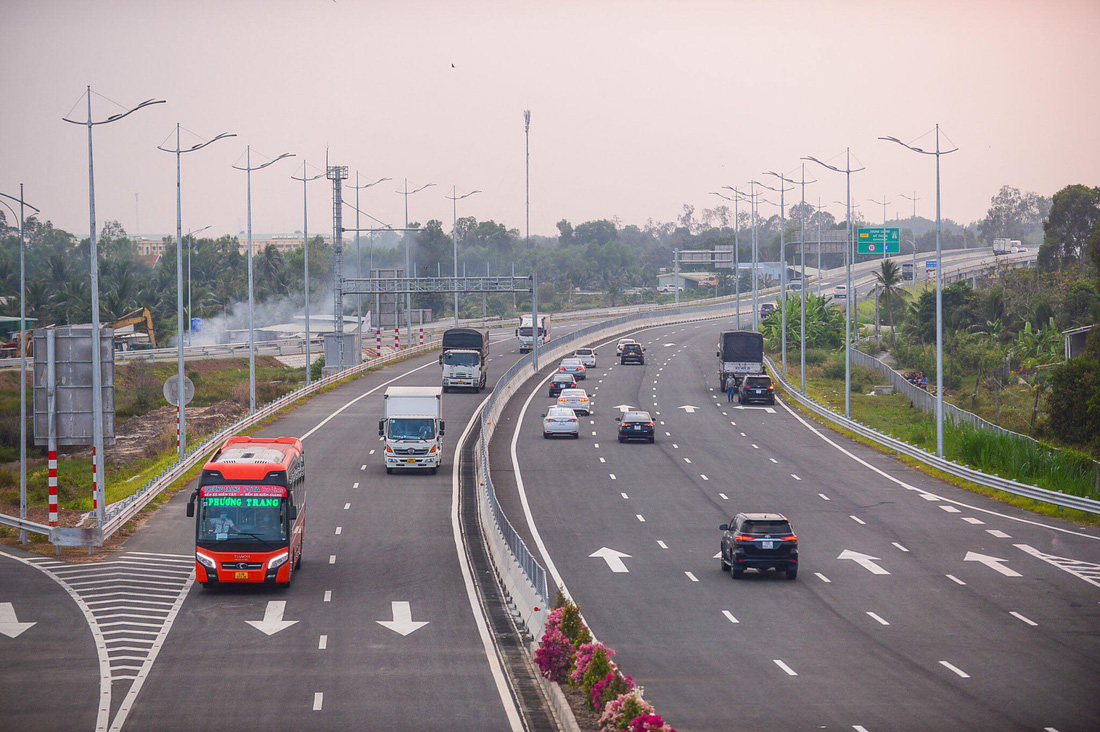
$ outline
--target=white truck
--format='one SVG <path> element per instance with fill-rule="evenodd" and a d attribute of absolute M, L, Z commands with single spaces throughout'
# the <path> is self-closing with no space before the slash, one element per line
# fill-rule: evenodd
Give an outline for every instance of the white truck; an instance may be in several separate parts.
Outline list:
<path fill-rule="evenodd" d="M 525 315 L 521 317 L 520 325 L 516 332 L 520 346 L 520 352 L 525 353 L 530 352 L 533 348 L 533 340 L 532 315 Z M 546 344 L 550 338 L 550 334 L 551 316 L 540 314 L 538 318 L 539 322 L 539 326 L 537 332 L 538 343 L 540 347 Z"/>
<path fill-rule="evenodd" d="M 439 362 L 442 368 L 442 384 L 443 392 L 457 388 L 469 388 L 479 391 L 485 388 L 487 376 L 487 363 L 489 351 L 489 330 L 470 328 L 453 328 L 444 332 Z"/>
<path fill-rule="evenodd" d="M 442 387 L 417 386 L 413 387 L 389 386 L 384 395 L 384 418 L 378 422 L 378 435 L 384 438 L 384 457 L 387 473 L 392 474 L 394 470 L 427 469 L 434 475 L 442 461 L 445 424 L 442 418 Z"/>

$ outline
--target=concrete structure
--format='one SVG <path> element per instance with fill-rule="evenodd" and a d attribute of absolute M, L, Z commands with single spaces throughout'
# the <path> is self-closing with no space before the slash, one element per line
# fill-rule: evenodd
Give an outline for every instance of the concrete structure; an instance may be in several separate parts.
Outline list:
<path fill-rule="evenodd" d="M 1067 361 L 1083 354 L 1085 343 L 1090 332 L 1095 326 L 1089 325 L 1067 330 L 1062 333 L 1065 339 L 1065 357 Z"/>

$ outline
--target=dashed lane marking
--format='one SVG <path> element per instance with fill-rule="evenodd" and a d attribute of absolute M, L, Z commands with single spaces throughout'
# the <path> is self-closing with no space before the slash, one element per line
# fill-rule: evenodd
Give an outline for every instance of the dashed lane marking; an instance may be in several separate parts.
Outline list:
<path fill-rule="evenodd" d="M 347 510 L 350 509 L 351 504 L 349 503 L 345 503 L 344 508 L 343 510 Z"/>
<path fill-rule="evenodd" d="M 709 481 L 709 478 L 704 474 L 700 474 L 701 479 L 705 481 Z"/>
<path fill-rule="evenodd" d="M 777 659 L 774 659 L 774 663 L 790 676 L 797 676 L 797 673 L 781 660 Z"/>
<path fill-rule="evenodd" d="M 336 562 L 336 556 L 337 555 L 333 554 L 329 556 L 329 561 L 328 563 L 333 566 Z"/>
<path fill-rule="evenodd" d="M 752 446 L 755 449 L 759 449 L 759 446 L 757 444 L 753 443 Z"/>
<path fill-rule="evenodd" d="M 819 493 L 818 495 L 824 500 L 829 501 L 831 500 L 827 495 L 823 493 Z"/>
<path fill-rule="evenodd" d="M 797 481 L 801 481 L 802 479 L 796 474 L 792 473 L 791 476 L 793 478 Z"/>
<path fill-rule="evenodd" d="M 629 498 L 628 494 L 624 492 L 621 492 L 621 496 L 624 500 L 628 500 Z"/>
<path fill-rule="evenodd" d="M 892 542 L 892 545 L 899 549 L 901 551 L 905 552 L 909 552 L 909 550 L 904 546 L 897 542 Z"/>
<path fill-rule="evenodd" d="M 825 583 L 831 583 L 831 580 L 826 577 L 826 576 L 819 572 L 815 573 L 815 574 L 819 579 Z"/>
<path fill-rule="evenodd" d="M 314 695 L 312 709 L 314 711 L 318 711 L 322 710 L 323 702 L 323 692 L 316 692 Z"/>
<path fill-rule="evenodd" d="M 731 623 L 735 624 L 739 623 L 738 619 L 728 610 L 723 610 L 722 613 Z"/>
<path fill-rule="evenodd" d="M 1011 538 L 1011 536 L 1004 532 L 999 530 L 993 529 L 988 529 L 985 531 L 995 538 Z"/>
<path fill-rule="evenodd" d="M 662 540 L 658 540 L 657 542 L 659 546 L 663 549 L 668 549 L 668 548 L 667 544 L 663 541 Z"/>
<path fill-rule="evenodd" d="M 1031 626 L 1037 626 L 1038 624 L 1020 613 L 1012 610 L 1009 614 Z"/>
<path fill-rule="evenodd" d="M 850 519 L 851 518 L 858 523 L 865 526 L 865 522 L 856 516 L 852 515 L 850 515 Z"/>
<path fill-rule="evenodd" d="M 691 462 L 692 462 L 690 458 L 684 457 L 686 458 L 683 458 L 686 463 L 691 464 Z"/>
<path fill-rule="evenodd" d="M 971 676 L 952 664 L 946 661 L 939 661 L 940 664 L 953 672 L 963 679 L 967 679 Z"/>
<path fill-rule="evenodd" d="M 331 602 L 332 592 L 331 590 L 326 590 L 324 593 L 323 602 Z"/>
<path fill-rule="evenodd" d="M 740 435 L 743 437 L 747 437 L 746 433 L 742 432 L 740 432 Z"/>
<path fill-rule="evenodd" d="M 958 578 L 950 574 L 947 574 L 946 577 L 956 583 L 960 585 L 966 585 L 966 583 Z"/>
<path fill-rule="evenodd" d="M 646 521 L 644 517 L 640 514 L 636 514 L 636 517 L 639 521 L 644 523 Z"/>
<path fill-rule="evenodd" d="M 719 493 L 718 495 L 724 500 L 729 500 L 728 496 L 724 493 Z"/>
<path fill-rule="evenodd" d="M 778 464 L 778 460 L 777 460 L 774 458 L 769 458 L 770 461 L 775 464 Z"/>
<path fill-rule="evenodd" d="M 985 523 L 983 521 L 974 517 L 962 517 L 962 520 L 970 524 L 975 525 L 981 525 Z"/>
<path fill-rule="evenodd" d="M 959 513 L 960 511 L 959 509 L 953 506 L 947 505 L 941 505 L 940 508 L 946 512 L 951 513 Z"/>
<path fill-rule="evenodd" d="M 890 625 L 890 623 L 877 614 L 871 611 L 867 611 L 868 616 L 880 623 L 881 625 L 888 626 Z"/>
<path fill-rule="evenodd" d="M 335 535 L 341 535 L 342 533 L 342 527 L 337 526 L 335 530 Z"/>
<path fill-rule="evenodd" d="M 688 578 L 693 582 L 697 582 L 699 581 L 697 577 L 691 572 L 690 571 L 686 571 L 685 573 Z"/>
<path fill-rule="evenodd" d="M 320 650 L 324 650 L 327 648 L 328 636 L 324 634 L 319 636 L 318 649 Z"/>

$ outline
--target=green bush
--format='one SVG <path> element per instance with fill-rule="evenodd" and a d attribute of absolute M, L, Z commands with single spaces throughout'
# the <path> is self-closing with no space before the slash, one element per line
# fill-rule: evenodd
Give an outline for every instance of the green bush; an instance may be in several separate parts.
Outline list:
<path fill-rule="evenodd" d="M 824 377 L 831 380 L 843 380 L 845 377 L 845 363 L 843 357 L 839 358 L 830 358 L 826 363 L 824 370 Z"/>
<path fill-rule="evenodd" d="M 586 702 L 591 708 L 592 699 L 591 690 L 598 682 L 603 681 L 612 670 L 610 659 L 604 649 L 600 648 L 595 650 L 584 674 L 583 679 L 583 687 L 585 692 Z"/>
<path fill-rule="evenodd" d="M 1048 427 L 1054 435 L 1064 442 L 1100 451 L 1100 362 L 1088 357 L 1078 357 L 1052 369 L 1050 380 L 1051 390 L 1044 409 Z"/>
<path fill-rule="evenodd" d="M 831 354 L 830 350 L 817 348 L 808 348 L 806 351 L 806 362 L 808 366 L 816 366 L 825 363 Z"/>

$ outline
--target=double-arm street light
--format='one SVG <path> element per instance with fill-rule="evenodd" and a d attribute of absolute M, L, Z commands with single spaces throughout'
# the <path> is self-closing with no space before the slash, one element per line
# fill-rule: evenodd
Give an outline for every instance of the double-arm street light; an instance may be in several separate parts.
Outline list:
<path fill-rule="evenodd" d="M 293 157 L 292 153 L 284 153 L 257 166 L 251 166 L 251 147 L 246 146 L 246 163 L 244 167 L 234 165 L 232 168 L 246 172 L 247 188 L 247 268 L 249 339 L 249 413 L 254 414 L 256 410 L 254 315 L 254 293 L 252 227 L 251 186 L 251 173 L 269 167 L 283 158 Z"/>
<path fill-rule="evenodd" d="M 192 320 L 193 316 L 192 304 L 191 269 L 192 250 L 194 245 L 193 235 L 200 233 L 210 228 L 213 225 L 208 225 L 195 230 L 189 230 L 185 238 L 188 242 L 187 279 L 187 344 L 191 345 L 193 326 Z"/>
<path fill-rule="evenodd" d="M 36 213 L 40 213 L 39 209 L 27 203 L 24 199 L 23 185 L 21 182 L 19 198 L 0 192 L 0 196 L 19 203 L 18 215 L 5 201 L 4 203 L 19 220 L 19 252 L 20 282 L 19 286 L 20 318 L 19 332 L 20 370 L 19 390 L 20 396 L 20 518 L 25 521 L 27 514 L 26 473 L 26 370 L 27 339 L 25 297 L 25 209 L 30 208 Z M 27 542 L 26 529 L 20 529 L 20 541 L 24 546 Z M 50 526 L 54 525 L 55 517 L 51 516 Z M 55 455 L 49 459 L 56 460 Z"/>
<path fill-rule="evenodd" d="M 453 202 L 453 218 L 452 233 L 453 255 L 454 277 L 458 278 L 457 261 L 457 201 L 467 198 L 481 192 L 480 190 L 474 190 L 460 196 L 457 193 L 457 187 L 453 186 L 452 191 L 452 195 L 445 197 Z M 456 285 L 456 290 L 454 294 L 454 314 L 455 326 L 458 327 L 459 317 L 459 297 Z M 533 333 L 537 336 L 537 324 L 535 324 Z"/>
<path fill-rule="evenodd" d="M 848 304 L 852 297 L 852 263 L 851 240 L 851 190 L 850 181 L 852 173 L 862 171 L 863 167 L 852 169 L 851 164 L 850 148 L 846 148 L 845 154 L 846 158 L 845 167 L 841 168 L 831 165 L 811 156 L 805 156 L 803 160 L 814 162 L 830 170 L 846 174 L 846 233 L 845 252 L 846 286 L 845 351 L 845 414 L 846 418 L 851 418 L 851 346 L 852 314 Z"/>
<path fill-rule="evenodd" d="M 118 121 L 143 108 L 165 102 L 165 100 L 149 99 L 130 109 L 98 121 L 92 119 L 91 103 L 92 93 L 89 85 L 86 89 L 87 113 L 86 121 L 75 120 L 64 117 L 63 121 L 87 127 L 88 141 L 89 203 L 90 236 L 89 245 L 92 334 L 92 401 L 93 443 L 93 510 L 99 528 L 104 524 L 106 502 L 105 493 L 106 475 L 103 449 L 102 352 L 100 340 L 99 287 L 94 185 L 93 144 L 93 127 Z"/>
<path fill-rule="evenodd" d="M 304 269 L 304 307 L 305 329 L 305 347 L 306 359 L 305 370 L 307 387 L 311 382 L 312 361 L 311 354 L 310 301 L 309 249 L 308 226 L 308 212 L 307 183 L 325 177 L 325 172 L 321 172 L 313 176 L 308 175 L 308 163 L 303 159 L 302 176 L 290 176 L 295 180 L 300 180 L 303 184 L 303 247 Z"/>
<path fill-rule="evenodd" d="M 801 200 L 800 215 L 801 223 L 800 246 L 801 250 L 800 261 L 800 391 L 805 395 L 806 351 L 806 314 L 805 291 L 806 286 L 805 255 L 806 244 L 805 237 L 805 226 L 806 222 L 805 209 L 805 186 L 816 182 L 816 180 L 807 181 L 805 175 L 805 164 L 802 162 L 800 181 L 789 181 L 800 185 L 801 191 Z M 784 273 L 787 267 L 784 262 Z M 819 256 L 819 271 L 820 269 L 820 254 Z M 786 328 L 784 323 L 784 333 Z"/>
<path fill-rule="evenodd" d="M 359 173 L 357 169 L 355 179 L 355 185 L 346 186 L 355 189 L 356 232 L 355 236 L 356 254 L 356 277 L 362 277 L 361 268 L 360 212 L 359 191 L 369 188 L 392 179 L 387 177 L 381 178 L 371 183 L 359 185 Z M 362 294 L 356 295 L 357 303 L 357 341 L 362 339 Z M 370 240 L 369 261 L 368 271 L 373 270 L 373 233 Z M 381 317 L 380 308 L 376 297 L 375 316 L 380 322 Z M 400 324 L 395 322 L 395 327 Z M 360 350 L 362 345 L 360 341 Z"/>
<path fill-rule="evenodd" d="M 897 137 L 887 136 L 879 137 L 880 140 L 893 142 L 919 154 L 935 156 L 936 184 L 936 217 L 937 225 L 936 248 L 936 357 L 937 363 L 936 372 L 936 406 L 937 454 L 940 458 L 944 458 L 943 391 L 943 366 L 942 353 L 943 349 L 942 284 L 943 263 L 942 258 L 942 232 L 940 166 L 940 156 L 958 151 L 958 146 L 948 150 L 940 150 L 940 129 L 937 123 L 935 129 L 935 150 L 925 150 L 901 141 Z M 914 279 L 916 274 L 914 267 Z"/>
<path fill-rule="evenodd" d="M 781 267 L 780 278 L 780 284 L 781 336 L 781 346 L 782 368 L 785 375 L 787 371 L 787 338 L 786 315 L 786 275 L 787 269 L 785 243 L 785 191 L 794 189 L 785 187 L 784 183 L 794 183 L 776 172 L 767 172 L 763 174 L 779 178 L 780 184 L 779 189 L 763 184 L 766 189 L 781 192 L 780 211 L 780 263 Z"/>
<path fill-rule="evenodd" d="M 718 192 L 711 192 L 716 195 L 726 200 L 734 202 L 735 206 L 734 217 L 734 237 L 735 241 L 734 248 L 734 283 L 736 303 L 736 329 L 741 330 L 741 308 L 740 285 L 739 244 L 739 201 L 744 200 L 744 193 L 731 186 L 723 186 L 723 188 L 731 191 L 735 194 L 732 198 Z"/>
<path fill-rule="evenodd" d="M 404 189 L 396 192 L 403 196 L 404 200 L 405 222 L 404 226 L 407 231 L 409 227 L 408 204 L 408 197 L 435 185 L 434 183 L 428 183 L 418 187 L 410 191 L 407 178 L 404 178 Z M 406 293 L 407 341 L 411 346 L 412 342 L 411 319 L 411 293 Z M 410 278 L 410 246 L 408 232 L 404 232 L 405 242 L 405 276 Z"/>
<path fill-rule="evenodd" d="M 176 233 L 177 295 L 177 416 L 178 424 L 177 457 L 182 460 L 186 452 L 186 413 L 184 401 L 184 331 L 182 235 L 181 188 L 181 159 L 183 154 L 197 151 L 219 140 L 237 136 L 232 133 L 222 133 L 209 140 L 205 140 L 186 149 L 181 148 L 180 131 L 180 124 L 177 122 L 175 132 L 176 144 L 174 148 L 167 148 L 162 145 L 158 146 L 159 150 L 175 154 L 176 160 L 176 189 L 177 229 Z M 190 254 L 188 258 L 190 264 Z"/>

